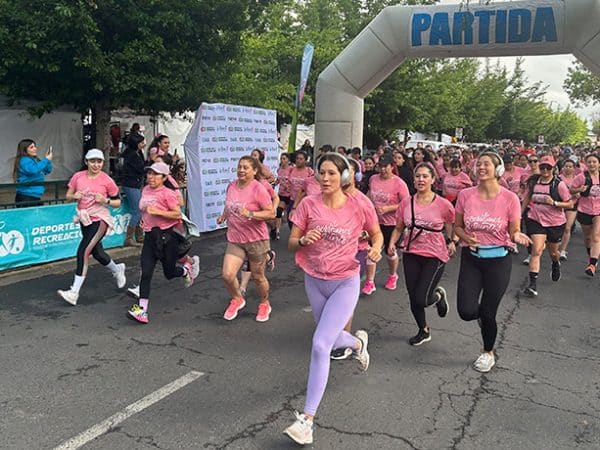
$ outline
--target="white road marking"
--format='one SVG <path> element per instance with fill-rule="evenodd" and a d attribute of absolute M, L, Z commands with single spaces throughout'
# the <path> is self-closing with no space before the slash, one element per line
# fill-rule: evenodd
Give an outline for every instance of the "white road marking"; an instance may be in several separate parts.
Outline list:
<path fill-rule="evenodd" d="M 173 393 L 189 384 L 205 374 L 197 371 L 191 371 L 185 375 L 155 391 L 143 398 L 135 402 L 103 421 L 93 426 L 87 430 L 59 445 L 53 450 L 73 450 L 78 449 L 96 438 L 109 431 L 117 425 Z"/>

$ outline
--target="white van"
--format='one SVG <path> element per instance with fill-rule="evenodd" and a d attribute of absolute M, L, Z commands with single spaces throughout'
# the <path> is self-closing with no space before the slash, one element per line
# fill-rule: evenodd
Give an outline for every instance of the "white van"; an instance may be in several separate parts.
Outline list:
<path fill-rule="evenodd" d="M 405 144 L 405 149 L 412 148 L 416 149 L 418 145 L 424 148 L 428 145 L 432 146 L 433 151 L 437 153 L 439 150 L 447 145 L 450 145 L 439 141 L 435 141 L 415 139 L 415 140 L 411 139 Z"/>

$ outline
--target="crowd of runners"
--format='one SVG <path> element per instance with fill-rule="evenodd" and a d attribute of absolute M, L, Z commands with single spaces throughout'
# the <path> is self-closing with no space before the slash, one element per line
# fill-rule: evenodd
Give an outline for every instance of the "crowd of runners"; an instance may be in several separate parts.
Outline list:
<path fill-rule="evenodd" d="M 495 364 L 496 314 L 510 281 L 513 254 L 522 252 L 529 267 L 529 282 L 523 294 L 537 296 L 542 253 L 547 249 L 553 283 L 561 279 L 561 263 L 567 260 L 570 235 L 577 222 L 582 229 L 589 260 L 581 270 L 594 277 L 600 251 L 600 158 L 594 149 L 563 147 L 519 147 L 509 143 L 492 147 L 447 146 L 436 153 L 430 148 L 379 147 L 372 156 L 361 157 L 361 149 L 324 146 L 313 156 L 304 151 L 281 155 L 277 173 L 271 173 L 264 163 L 264 154 L 257 149 L 237 162 L 237 179 L 227 186 L 225 207 L 217 222 L 228 225 L 222 275 L 229 300 L 223 319 L 232 321 L 246 305 L 246 288 L 251 279 L 259 296 L 256 321 L 267 322 L 272 311 L 266 272 L 275 268 L 275 255 L 270 243 L 279 239 L 286 222 L 290 230 L 288 245 L 304 275 L 304 287 L 315 320 L 305 406 L 284 433 L 300 445 L 313 443 L 313 420 L 326 389 L 331 360 L 354 357 L 364 372 L 370 367 L 367 330 L 352 331 L 352 318 L 360 295 L 374 296 L 379 286 L 391 291 L 397 290 L 400 261 L 416 330 L 408 343 L 416 347 L 433 339 L 425 310 L 432 305 L 441 318 L 449 312 L 448 293 L 439 283 L 449 258 L 461 258 L 456 294 L 457 312 L 463 321 L 478 321 L 483 349 L 472 365 L 475 370 L 488 373 Z M 137 225 L 142 229 L 139 285 L 128 290 L 140 300 L 126 312 L 131 319 L 147 324 L 150 284 L 156 263 L 161 260 L 166 279 L 181 278 L 186 287 L 192 286 L 200 271 L 198 256 L 187 256 L 191 246 L 185 232 L 187 219 L 181 212 L 183 200 L 166 162 L 159 155 L 140 169 L 146 173 L 139 192 Z M 77 253 L 77 266 L 71 289 L 57 292 L 66 301 L 75 306 L 86 275 L 90 255 L 111 271 L 119 288 L 126 286 L 125 265 L 115 263 L 102 249 L 102 239 L 112 224 L 108 208 L 120 206 L 119 187 L 103 171 L 103 152 L 91 149 L 86 156 L 87 169 L 72 176 L 66 198 L 77 200 L 77 218 L 84 234 Z M 383 265 L 388 274 L 383 287 L 375 284 L 376 265 Z"/>

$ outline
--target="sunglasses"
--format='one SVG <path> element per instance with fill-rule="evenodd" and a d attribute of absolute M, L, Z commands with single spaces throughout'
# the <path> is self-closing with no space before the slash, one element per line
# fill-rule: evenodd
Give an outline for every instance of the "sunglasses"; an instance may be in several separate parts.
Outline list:
<path fill-rule="evenodd" d="M 539 166 L 540 170 L 551 170 L 554 168 L 551 165 L 543 164 Z"/>
<path fill-rule="evenodd" d="M 529 162 L 532 163 L 537 163 L 540 161 L 537 159 L 530 159 Z"/>

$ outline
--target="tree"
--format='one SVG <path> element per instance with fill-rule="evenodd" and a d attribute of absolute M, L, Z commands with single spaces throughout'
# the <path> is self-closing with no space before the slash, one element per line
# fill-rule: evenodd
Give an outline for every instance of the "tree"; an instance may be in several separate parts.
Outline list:
<path fill-rule="evenodd" d="M 573 102 L 574 101 L 580 103 L 600 103 L 600 78 L 584 67 L 581 63 L 577 63 L 575 67 L 570 67 L 568 70 L 568 75 L 564 83 L 564 87 Z"/>
<path fill-rule="evenodd" d="M 49 2 L 42 0 L 0 0 L 0 47 L 3 53 L 0 68 L 0 93 L 14 99 L 34 99 L 42 102 L 42 107 L 35 112 L 40 115 L 60 105 L 72 105 L 82 112 L 91 109 L 99 130 L 97 147 L 104 148 L 111 111 L 121 107 L 130 107 L 140 112 L 179 111 L 196 107 L 201 100 L 211 100 L 213 85 L 225 76 L 232 60 L 238 52 L 240 36 L 250 18 L 260 14 L 261 1 L 225 0 L 180 0 L 176 2 L 165 0 L 60 0 Z"/>

